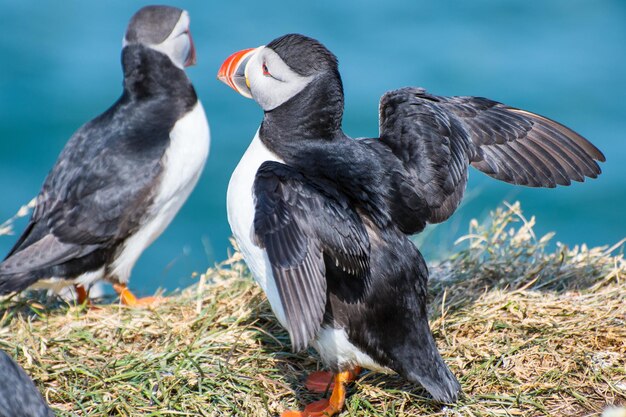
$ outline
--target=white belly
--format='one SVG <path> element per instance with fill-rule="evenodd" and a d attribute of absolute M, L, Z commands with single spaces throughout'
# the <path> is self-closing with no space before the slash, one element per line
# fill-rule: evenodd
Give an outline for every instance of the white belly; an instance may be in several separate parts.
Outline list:
<path fill-rule="evenodd" d="M 318 352 L 323 362 L 332 367 L 340 369 L 352 369 L 356 366 L 360 366 L 364 368 L 384 373 L 393 373 L 391 369 L 382 366 L 376 362 L 366 353 L 362 351 L 350 342 L 344 329 L 337 329 L 330 327 L 323 326 L 318 333 L 317 337 L 313 340 L 311 344 Z"/>
<path fill-rule="evenodd" d="M 265 293 L 275 314 L 282 325 L 286 327 L 285 313 L 281 303 L 266 251 L 257 246 L 254 242 L 254 205 L 253 186 L 257 171 L 263 162 L 270 161 L 284 162 L 260 141 L 258 130 L 255 136 L 232 175 L 229 183 L 227 195 L 227 210 L 229 223 L 240 250 L 253 276 Z"/>
<path fill-rule="evenodd" d="M 282 325 L 286 328 L 286 321 L 284 312 L 266 252 L 254 243 L 254 203 L 253 186 L 257 171 L 261 164 L 266 161 L 273 161 L 284 162 L 261 142 L 258 132 L 233 173 L 228 187 L 227 200 L 228 219 L 233 233 L 243 257 L 257 282 L 265 292 L 275 314 Z M 368 355 L 360 350 L 349 341 L 344 330 L 323 326 L 311 344 L 319 353 L 325 363 L 331 366 L 343 369 L 352 368 L 357 365 L 370 369 L 385 372 L 393 372 L 389 369 L 381 366 Z"/>
<path fill-rule="evenodd" d="M 210 132 L 202 104 L 198 101 L 194 109 L 176 123 L 170 134 L 170 144 L 163 157 L 163 173 L 152 205 L 149 210 L 148 218 L 139 230 L 127 240 L 109 270 L 110 275 L 122 283 L 127 282 L 133 267 L 141 254 L 165 229 L 169 225 L 188 197 L 197 183 L 207 158 L 210 144 Z"/>

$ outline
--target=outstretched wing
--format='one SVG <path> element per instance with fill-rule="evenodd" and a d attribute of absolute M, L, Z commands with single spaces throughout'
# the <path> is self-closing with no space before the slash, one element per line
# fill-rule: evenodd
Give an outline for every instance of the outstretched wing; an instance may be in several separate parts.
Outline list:
<path fill-rule="evenodd" d="M 256 198 L 254 228 L 258 243 L 266 249 L 287 321 L 287 325 L 294 350 L 302 350 L 319 330 L 326 306 L 327 274 L 334 273 L 333 279 L 361 280 L 367 282 L 369 270 L 369 239 L 361 219 L 345 198 L 330 185 L 324 186 L 310 181 L 293 168 L 277 162 L 264 162 L 257 172 L 254 187 L 254 193 Z"/>
<path fill-rule="evenodd" d="M 0 275 L 24 274 L 62 264 L 119 242 L 135 230 L 145 213 L 144 209 L 151 196 L 151 191 L 162 170 L 161 159 L 169 142 L 169 132 L 175 121 L 164 118 L 158 121 L 147 122 L 140 116 L 146 112 L 124 112 L 124 106 L 118 103 L 107 112 L 85 125 L 75 133 L 66 146 L 48 176 L 37 199 L 37 204 L 30 221 L 23 234 L 0 267 Z M 20 283 L 6 284 L 7 288 L 19 289 Z"/>
<path fill-rule="evenodd" d="M 583 181 L 585 177 L 595 178 L 602 172 L 596 161 L 605 161 L 604 156 L 594 145 L 572 130 L 554 121 L 539 115 L 480 97 L 446 97 L 434 96 L 419 88 L 405 88 L 384 94 L 380 103 L 380 141 L 389 147 L 395 156 L 401 160 L 406 172 L 397 180 L 394 206 L 404 214 L 411 211 L 426 213 L 426 221 L 433 223 L 444 221 L 454 212 L 461 200 L 467 180 L 468 164 L 493 177 L 510 183 L 535 187 L 554 187 L 558 185 L 568 185 L 573 181 Z M 417 231 L 407 224 L 403 231 L 408 233 Z"/>

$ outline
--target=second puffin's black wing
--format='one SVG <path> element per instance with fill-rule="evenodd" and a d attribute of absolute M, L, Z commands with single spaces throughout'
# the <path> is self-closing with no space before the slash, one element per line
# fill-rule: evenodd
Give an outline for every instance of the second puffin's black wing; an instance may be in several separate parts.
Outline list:
<path fill-rule="evenodd" d="M 103 263 L 104 252 L 124 240 L 138 228 L 152 197 L 152 191 L 162 171 L 162 158 L 169 143 L 169 133 L 175 122 L 176 114 L 167 110 L 167 102 L 128 103 L 122 98 L 111 109 L 82 127 L 72 136 L 45 181 L 29 224 L 9 255 L 0 265 L 0 293 L 20 290 L 49 274 L 62 277 L 74 277 L 86 266 L 94 267 L 87 257 L 95 256 Z"/>
<path fill-rule="evenodd" d="M 484 98 L 474 97 L 446 97 L 434 96 L 419 88 L 404 88 L 384 94 L 380 103 L 380 141 L 389 147 L 404 166 L 405 174 L 396 186 L 395 205 L 409 212 L 413 209 L 426 214 L 427 222 L 440 222 L 448 218 L 456 209 L 462 197 L 467 180 L 467 169 L 470 164 L 490 176 L 510 183 L 535 187 L 554 187 L 558 185 L 568 185 L 573 181 L 583 181 L 585 177 L 595 178 L 602 172 L 596 161 L 605 161 L 604 156 L 594 145 L 572 130 L 548 118 Z"/>
<path fill-rule="evenodd" d="M 287 321 L 287 326 L 294 350 L 304 349 L 319 329 L 325 312 L 328 273 L 342 275 L 334 278 L 367 281 L 369 270 L 369 239 L 365 228 L 359 216 L 346 199 L 328 183 L 327 187 L 309 180 L 296 170 L 286 165 L 275 162 L 265 162 L 258 170 L 254 183 L 255 207 L 254 229 L 258 243 L 266 250 Z"/>
<path fill-rule="evenodd" d="M 0 350 L 0 416 L 23 417 L 52 417 L 55 415 L 46 403 L 30 378 L 19 366 L 12 358 L 7 355 L 4 351 Z"/>

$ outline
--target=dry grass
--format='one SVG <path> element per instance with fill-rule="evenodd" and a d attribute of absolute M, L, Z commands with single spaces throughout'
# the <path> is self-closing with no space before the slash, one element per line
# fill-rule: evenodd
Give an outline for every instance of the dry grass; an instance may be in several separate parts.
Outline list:
<path fill-rule="evenodd" d="M 455 405 L 443 407 L 432 402 L 423 390 L 396 377 L 366 372 L 354 385 L 343 416 L 595 416 L 609 404 L 626 404 L 626 264 L 617 248 L 569 248 L 557 244 L 556 250 L 546 249 L 549 237 L 536 239 L 532 231 L 533 219 L 526 221 L 516 205 L 495 212 L 490 223 L 481 226 L 472 222 L 467 249 L 431 269 L 432 327 L 443 356 L 461 381 L 466 395 Z M 58 415 L 243 416 L 272 415 L 320 397 L 303 391 L 300 381 L 305 373 L 321 367 L 314 354 L 291 354 L 286 332 L 278 326 L 261 291 L 253 284 L 238 254 L 199 277 L 199 283 L 150 310 L 132 310 L 116 305 L 104 305 L 96 311 L 59 303 L 11 299 L 0 304 L 0 347 L 14 356 L 30 373 Z"/>

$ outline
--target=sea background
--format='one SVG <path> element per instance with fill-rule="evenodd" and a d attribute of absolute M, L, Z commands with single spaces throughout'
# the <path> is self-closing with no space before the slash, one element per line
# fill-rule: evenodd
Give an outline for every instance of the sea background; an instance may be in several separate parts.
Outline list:
<path fill-rule="evenodd" d="M 548 2 L 486 0 L 462 1 L 315 1 L 311 2 L 265 1 L 212 2 L 199 0 L 168 2 L 190 11 L 199 64 L 187 70 L 207 111 L 212 133 L 211 154 L 198 186 L 170 227 L 141 257 L 131 277 L 131 287 L 143 294 L 185 287 L 197 280 L 191 276 L 226 258 L 230 247 L 225 201 L 228 179 L 261 122 L 262 112 L 254 102 L 244 98 L 216 80 L 216 72 L 223 60 L 234 51 L 263 44 L 284 33 L 299 32 L 319 39 L 338 56 L 345 89 L 344 131 L 353 137 L 378 135 L 377 102 L 386 91 L 405 86 L 420 86 L 437 95 L 479 95 L 548 116 L 576 130 L 599 147 L 608 158 L 598 179 L 556 189 L 533 189 L 511 186 L 494 180 L 472 169 L 464 204 L 448 222 L 430 229 L 420 245 L 428 261 L 440 259 L 458 249 L 453 242 L 466 232 L 471 218 L 483 219 L 503 201 L 521 201 L 526 216 L 536 215 L 538 235 L 556 231 L 556 240 L 572 245 L 583 243 L 593 246 L 615 243 L 626 236 L 626 1 L 617 0 L 555 0 Z M 0 224 L 36 195 L 67 139 L 84 123 L 108 108 L 121 95 L 120 47 L 130 15 L 147 3 L 138 1 L 0 1 Z M 0 257 L 7 253 L 18 236 L 0 236 Z M 17 233 L 27 224 L 25 218 L 15 224 Z"/>

